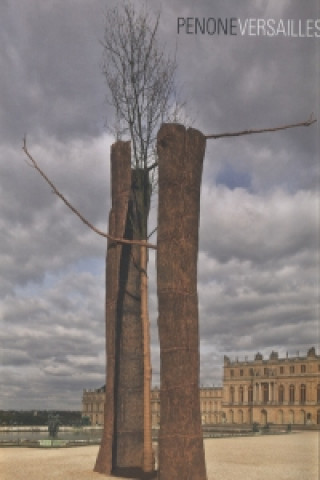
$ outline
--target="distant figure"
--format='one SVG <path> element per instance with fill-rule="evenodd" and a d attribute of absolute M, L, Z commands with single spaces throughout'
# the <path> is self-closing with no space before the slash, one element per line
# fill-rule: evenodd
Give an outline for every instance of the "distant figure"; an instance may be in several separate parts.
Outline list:
<path fill-rule="evenodd" d="M 49 414 L 48 419 L 48 428 L 49 436 L 53 438 L 57 436 L 59 430 L 60 420 L 59 415 Z"/>

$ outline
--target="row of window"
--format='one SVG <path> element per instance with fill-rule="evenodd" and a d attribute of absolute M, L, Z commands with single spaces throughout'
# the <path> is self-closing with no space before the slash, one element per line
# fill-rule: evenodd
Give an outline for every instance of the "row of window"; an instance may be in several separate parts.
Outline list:
<path fill-rule="evenodd" d="M 201 397 L 221 397 L 221 390 L 215 389 L 217 390 L 203 390 L 201 387 L 200 392 Z"/>
<path fill-rule="evenodd" d="M 248 373 L 245 369 L 239 369 L 239 376 L 241 377 L 245 375 L 246 373 L 250 376 L 254 376 L 263 374 L 267 376 L 278 373 L 276 368 L 263 367 L 263 369 L 251 368 L 248 369 Z M 291 374 L 298 373 L 306 373 L 307 370 L 306 365 L 302 364 L 303 365 L 296 365 L 282 366 L 278 367 L 279 369 L 278 374 L 284 374 L 288 372 Z M 236 373 L 234 369 L 230 369 L 230 377 L 234 377 Z M 320 363 L 318 366 L 318 371 L 320 371 Z"/>
<path fill-rule="evenodd" d="M 217 401 L 213 402 L 211 401 L 207 401 L 209 402 L 203 401 L 205 402 L 201 402 L 201 410 L 203 411 L 207 411 L 218 410 L 219 407 L 221 407 L 221 405 L 219 405 Z"/>
<path fill-rule="evenodd" d="M 289 396 L 288 401 L 285 397 L 285 389 L 284 385 L 280 385 L 278 389 L 278 398 L 274 400 L 278 400 L 278 403 L 283 403 L 286 401 L 293 404 L 296 400 L 303 404 L 306 402 L 306 384 L 301 384 L 298 390 L 292 383 L 289 387 Z M 270 393 L 270 387 L 268 383 L 265 383 L 261 385 L 261 401 L 266 403 L 272 400 Z M 248 403 L 253 403 L 254 400 L 253 387 L 251 384 L 248 388 Z M 239 396 L 238 402 L 243 404 L 245 400 L 244 395 L 244 389 L 241 385 L 238 392 Z M 229 398 L 231 403 L 235 403 L 235 388 L 231 385 Z M 317 403 L 320 403 L 320 383 L 317 386 Z M 260 399 L 256 398 L 259 402 Z"/>
<path fill-rule="evenodd" d="M 311 413 L 304 410 L 297 412 L 290 410 L 287 413 L 282 410 L 278 410 L 276 414 L 276 423 L 281 424 L 287 423 L 294 424 L 308 424 L 316 422 L 319 426 L 320 422 L 320 410 L 317 411 L 314 418 Z M 243 422 L 251 423 L 250 411 L 248 416 L 241 409 L 236 412 L 234 410 L 230 410 L 227 414 L 227 423 L 245 423 Z M 263 424 L 267 424 L 268 420 L 268 412 L 265 410 L 261 410 L 260 414 L 259 423 Z"/>
<path fill-rule="evenodd" d="M 84 406 L 83 411 L 86 412 L 96 412 L 94 411 L 103 412 L 104 410 L 104 404 L 102 403 L 96 404 L 98 403 L 84 403 Z"/>

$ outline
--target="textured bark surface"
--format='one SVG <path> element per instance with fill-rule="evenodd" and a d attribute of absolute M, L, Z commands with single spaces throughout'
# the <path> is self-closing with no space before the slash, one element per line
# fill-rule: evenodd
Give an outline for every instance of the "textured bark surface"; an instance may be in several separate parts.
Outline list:
<path fill-rule="evenodd" d="M 108 241 L 106 268 L 106 340 L 107 362 L 105 414 L 103 436 L 95 467 L 95 471 L 106 474 L 110 474 L 122 468 L 126 469 L 134 467 L 141 468 L 143 449 L 143 358 L 142 331 L 140 315 L 140 292 L 139 269 L 140 247 L 122 246 Z M 134 195 L 132 185 L 134 179 L 131 170 L 131 155 L 129 142 L 117 142 L 111 148 L 112 207 L 109 218 L 109 234 L 120 238 L 124 237 L 129 239 L 136 238 L 132 225 L 135 219 Z"/>
<path fill-rule="evenodd" d="M 113 449 L 113 470 L 121 468 L 136 467 L 141 467 L 143 458 L 143 345 L 140 300 L 140 271 L 139 267 L 140 257 L 140 247 L 127 245 L 123 247 L 120 265 L 120 275 L 116 337 L 115 411 L 115 429 Z M 127 227 L 124 238 L 133 238 L 127 221 Z M 129 215 L 131 209 L 129 204 Z"/>
<path fill-rule="evenodd" d="M 160 421 L 159 452 L 159 480 L 206 480 L 206 473 L 200 410 L 199 383 L 199 344 L 198 321 L 197 272 L 198 238 L 202 167 L 206 141 L 201 133 L 193 129 L 186 130 L 183 126 L 175 124 L 167 124 L 162 126 L 158 134 L 159 192 L 157 271 L 159 316 L 158 320 L 161 358 Z"/>
<path fill-rule="evenodd" d="M 148 300 L 148 287 L 147 266 L 148 252 L 146 247 L 142 246 L 140 248 L 140 280 L 141 302 L 141 317 L 143 332 L 144 365 L 144 400 L 143 404 L 144 418 L 144 447 L 143 468 L 144 472 L 153 472 L 154 468 L 154 459 L 152 443 L 152 422 L 151 399 L 152 374 L 150 344 L 150 326 Z"/>
<path fill-rule="evenodd" d="M 118 302 L 121 257 L 123 246 L 112 242 L 108 241 L 106 261 L 106 305 L 105 309 L 106 321 L 106 350 L 107 354 L 106 387 L 104 418 L 104 430 L 102 439 L 94 470 L 101 473 L 110 474 L 113 466 L 113 452 L 115 416 L 115 390 L 116 368 L 116 337 Z M 111 173 L 112 207 L 109 216 L 109 234 L 122 238 L 125 232 L 127 213 L 131 186 L 130 149 L 130 142 L 118 142 L 111 147 Z"/>
<path fill-rule="evenodd" d="M 144 364 L 143 331 L 141 312 L 141 281 L 140 266 L 141 246 L 125 245 L 121 252 L 117 322 L 116 338 L 115 419 L 115 435 L 113 447 L 113 472 L 123 474 L 132 468 L 136 474 L 143 471 L 144 431 Z M 148 177 L 143 170 L 133 169 L 131 173 L 131 186 L 124 237 L 128 239 L 140 239 L 144 238 L 147 226 L 147 219 L 149 210 L 150 192 L 148 181 Z"/>

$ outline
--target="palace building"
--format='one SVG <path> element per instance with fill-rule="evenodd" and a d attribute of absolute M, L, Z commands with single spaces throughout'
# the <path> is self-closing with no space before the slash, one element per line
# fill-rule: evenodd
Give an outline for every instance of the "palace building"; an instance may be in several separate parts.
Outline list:
<path fill-rule="evenodd" d="M 285 424 L 300 425 L 320 425 L 320 357 L 312 346 L 308 351 L 306 356 L 300 356 L 280 358 L 277 352 L 271 352 L 269 358 L 264 359 L 261 353 L 257 353 L 253 360 L 231 360 L 225 355 L 224 360 L 223 387 L 200 387 L 200 401 L 202 421 L 203 425 L 228 424 L 244 424 L 251 425 L 255 423 L 263 425 L 270 423 L 281 425 Z M 84 390 L 82 401 L 82 416 L 88 416 L 92 425 L 103 425 L 104 409 L 105 387 L 94 390 Z M 160 420 L 160 391 L 156 386 L 152 391 L 152 422 L 153 428 L 158 428 Z"/>
<path fill-rule="evenodd" d="M 250 424 L 256 422 L 260 424 L 272 423 L 277 424 L 320 424 L 320 356 L 316 355 L 315 348 L 311 347 L 306 356 L 300 356 L 280 358 L 277 352 L 272 352 L 266 360 L 259 352 L 255 356 L 254 361 L 232 361 L 225 355 L 224 362 L 223 393 L 223 400 L 222 407 L 227 423 Z"/>

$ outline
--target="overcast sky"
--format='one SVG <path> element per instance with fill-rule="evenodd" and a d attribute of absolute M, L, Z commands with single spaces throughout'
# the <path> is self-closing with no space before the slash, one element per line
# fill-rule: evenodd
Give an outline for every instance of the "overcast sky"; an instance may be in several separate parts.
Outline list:
<path fill-rule="evenodd" d="M 104 319 L 104 270 L 106 242 L 89 230 L 61 202 L 33 169 L 28 166 L 21 148 L 23 136 L 27 134 L 29 150 L 62 192 L 94 225 L 106 231 L 110 205 L 109 154 L 113 139 L 105 127 L 114 116 L 106 102 L 107 89 L 101 70 L 104 18 L 107 7 L 117 3 L 109 0 L 3 0 L 0 5 L 0 107 L 0 236 L 0 316 L 1 326 L 0 355 L 0 409 L 81 409 L 82 389 L 100 387 L 105 382 Z M 267 357 L 273 349 L 283 355 L 305 354 L 308 348 L 319 343 L 318 317 L 319 163 L 319 123 L 310 127 L 243 137 L 208 141 L 203 172 L 198 280 L 201 342 L 201 384 L 222 384 L 223 356 L 252 358 L 258 350 Z M 159 37 L 166 49 L 173 51 L 177 42 L 177 82 L 181 95 L 187 102 L 186 112 L 193 120 L 192 126 L 206 134 L 282 125 L 307 120 L 312 111 L 319 119 L 320 37 L 302 37 L 307 19 L 320 19 L 319 1 L 281 0 L 214 1 L 210 0 L 149 0 L 149 8 L 154 12 L 162 5 Z M 239 35 L 214 35 L 177 31 L 177 17 L 216 18 L 294 20 L 300 36 Z M 159 383 L 159 369 L 154 255 L 150 255 L 150 297 L 154 383 Z M 150 219 L 156 222 L 156 203 L 155 199 Z"/>

